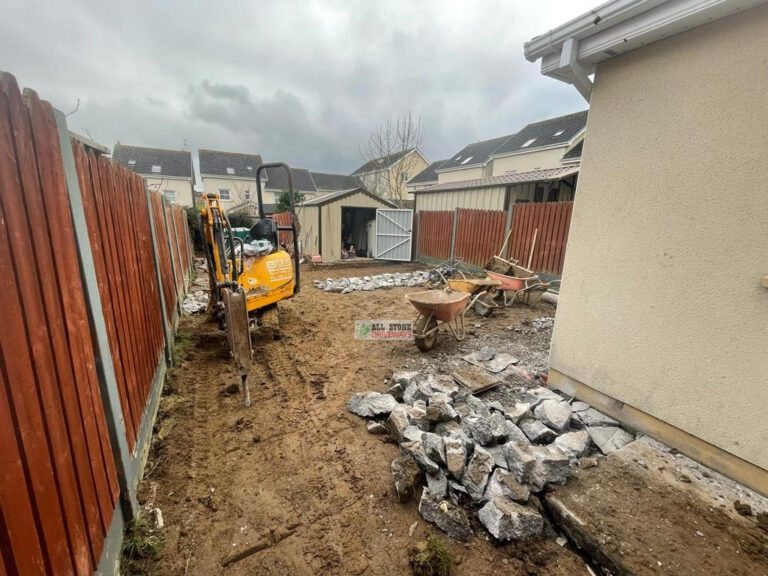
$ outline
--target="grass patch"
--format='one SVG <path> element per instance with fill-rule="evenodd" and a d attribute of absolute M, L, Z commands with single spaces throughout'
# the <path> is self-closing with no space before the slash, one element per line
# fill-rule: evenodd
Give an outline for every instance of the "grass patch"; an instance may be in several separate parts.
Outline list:
<path fill-rule="evenodd" d="M 154 532 L 152 527 L 144 515 L 140 514 L 135 520 L 126 527 L 123 543 L 121 549 L 122 558 L 121 569 L 121 574 L 135 574 L 141 571 L 140 564 L 144 561 L 156 558 L 164 544 L 164 536 L 160 533 Z"/>
<path fill-rule="evenodd" d="M 410 549 L 409 554 L 412 571 L 415 576 L 451 576 L 453 562 L 450 553 L 441 539 L 430 533 L 426 541 L 420 542 Z"/>

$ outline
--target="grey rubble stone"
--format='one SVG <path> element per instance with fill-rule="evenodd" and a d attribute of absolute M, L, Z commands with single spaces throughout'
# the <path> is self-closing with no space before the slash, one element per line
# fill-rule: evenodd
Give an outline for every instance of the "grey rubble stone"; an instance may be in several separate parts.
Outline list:
<path fill-rule="evenodd" d="M 493 472 L 487 484 L 483 499 L 485 501 L 491 500 L 496 497 L 501 496 L 517 502 L 526 503 L 530 496 L 530 492 L 528 488 L 516 480 L 514 474 L 506 470 L 497 467 Z"/>
<path fill-rule="evenodd" d="M 422 401 L 418 401 L 412 406 L 407 408 L 409 423 L 424 431 L 429 431 L 431 425 L 427 417 L 426 405 Z"/>
<path fill-rule="evenodd" d="M 422 443 L 419 441 L 408 441 L 401 444 L 401 446 L 407 453 L 411 455 L 413 459 L 424 472 L 431 474 L 437 474 L 440 470 L 439 465 L 426 456 Z"/>
<path fill-rule="evenodd" d="M 600 426 L 619 426 L 619 423 L 615 420 L 593 408 L 590 407 L 577 413 L 576 416 L 585 427 Z"/>
<path fill-rule="evenodd" d="M 469 519 L 463 509 L 452 503 L 439 498 L 432 494 L 428 488 L 425 488 L 422 493 L 421 499 L 419 503 L 419 512 L 426 521 L 436 525 L 451 538 L 458 540 L 467 540 L 472 534 L 471 526 Z"/>
<path fill-rule="evenodd" d="M 519 427 L 530 441 L 531 442 L 537 444 L 543 444 L 548 443 L 554 440 L 557 434 L 538 420 L 530 419 L 524 419 L 519 423 Z"/>
<path fill-rule="evenodd" d="M 418 376 L 418 372 L 414 371 L 398 371 L 393 373 L 392 378 L 394 384 L 398 384 L 402 386 L 403 390 L 409 385 L 416 380 Z"/>
<path fill-rule="evenodd" d="M 387 434 L 388 430 L 386 426 L 380 422 L 374 421 L 372 420 L 367 423 L 367 430 L 369 433 L 378 435 L 383 434 Z"/>
<path fill-rule="evenodd" d="M 479 416 L 465 418 L 462 422 L 462 426 L 476 443 L 484 446 L 494 444 L 502 443 L 506 441 L 508 432 L 505 418 L 498 412 L 486 417 Z"/>
<path fill-rule="evenodd" d="M 562 400 L 547 399 L 540 403 L 534 410 L 535 415 L 543 424 L 556 431 L 561 433 L 565 431 L 568 427 L 571 416 L 571 408 L 569 404 Z"/>
<path fill-rule="evenodd" d="M 532 452 L 534 455 L 535 463 L 527 477 L 523 477 L 522 482 L 530 486 L 533 490 L 537 492 L 542 490 L 546 484 L 564 484 L 567 480 L 571 464 L 571 459 L 560 451 L 555 445 L 548 446 L 532 446 Z"/>
<path fill-rule="evenodd" d="M 494 461 L 494 466 L 502 468 L 507 469 L 508 466 L 506 461 L 506 457 L 504 454 L 502 445 L 485 446 L 484 449 L 492 456 Z"/>
<path fill-rule="evenodd" d="M 391 464 L 391 469 L 394 481 L 396 493 L 400 501 L 407 501 L 415 492 L 416 487 L 421 484 L 423 474 L 411 456 L 403 454 L 393 460 Z"/>
<path fill-rule="evenodd" d="M 417 427 L 412 425 L 408 425 L 402 434 L 402 442 L 421 442 L 423 431 Z"/>
<path fill-rule="evenodd" d="M 440 435 L 429 432 L 423 432 L 421 438 L 422 444 L 424 448 L 426 456 L 440 465 L 445 466 L 446 464 L 446 457 L 444 439 Z"/>
<path fill-rule="evenodd" d="M 487 346 L 484 346 L 477 352 L 475 357 L 477 361 L 483 362 L 488 361 L 494 358 L 497 352 L 492 348 Z"/>
<path fill-rule="evenodd" d="M 590 405 L 584 402 L 578 401 L 576 401 L 572 403 L 571 407 L 573 412 L 576 413 L 581 412 L 590 408 Z"/>
<path fill-rule="evenodd" d="M 455 398 L 459 390 L 458 386 L 454 381 L 452 377 L 445 375 L 430 375 L 426 382 L 431 389 L 435 392 L 441 393 L 446 395 L 453 399 Z"/>
<path fill-rule="evenodd" d="M 448 494 L 449 498 L 454 504 L 464 506 L 470 504 L 472 501 L 465 487 L 460 482 L 449 479 L 448 482 Z"/>
<path fill-rule="evenodd" d="M 487 405 L 480 399 L 470 394 L 465 397 L 465 403 L 479 416 L 485 417 L 489 417 L 491 413 Z"/>
<path fill-rule="evenodd" d="M 365 392 L 356 394 L 348 401 L 347 406 L 349 411 L 357 415 L 368 418 L 387 415 L 398 406 L 397 402 L 390 394 L 381 394 L 377 392 Z"/>
<path fill-rule="evenodd" d="M 505 407 L 505 414 L 506 418 L 512 421 L 513 423 L 518 424 L 520 420 L 530 415 L 531 409 L 530 404 L 524 403 L 516 403 L 513 408 Z"/>
<path fill-rule="evenodd" d="M 399 402 L 403 400 L 404 389 L 403 385 L 399 383 L 394 383 L 387 391 L 388 395 L 389 394 Z"/>
<path fill-rule="evenodd" d="M 441 392 L 434 392 L 429 399 L 429 404 L 438 403 L 449 404 L 449 405 L 453 403 L 453 399 L 448 395 Z"/>
<path fill-rule="evenodd" d="M 462 479 L 462 483 L 473 501 L 479 501 L 482 497 L 489 477 L 494 467 L 494 461 L 493 456 L 481 447 L 476 447 L 473 455 L 466 468 Z"/>
<path fill-rule="evenodd" d="M 509 472 L 513 474 L 513 476 L 517 482 L 522 483 L 526 482 L 530 477 L 536 462 L 535 455 L 530 444 L 526 443 L 512 441 L 507 443 L 503 446 L 503 450 L 506 457 Z"/>
<path fill-rule="evenodd" d="M 403 433 L 410 423 L 409 419 L 408 410 L 405 405 L 398 404 L 391 412 L 387 420 L 387 426 L 390 432 L 390 433 L 397 442 L 401 442 L 403 439 Z"/>
<path fill-rule="evenodd" d="M 453 407 L 449 404 L 441 402 L 431 402 L 426 409 L 426 419 L 431 422 L 442 422 L 452 420 L 456 420 L 458 417 Z"/>
<path fill-rule="evenodd" d="M 443 438 L 445 454 L 445 460 L 446 468 L 450 475 L 457 479 L 461 478 L 465 470 L 467 453 L 464 443 L 461 439 L 448 436 Z"/>
<path fill-rule="evenodd" d="M 542 516 L 530 507 L 520 505 L 506 498 L 500 496 L 488 501 L 478 512 L 478 518 L 485 528 L 498 540 L 503 541 L 524 539 L 539 535 L 543 529 L 544 524 Z"/>
<path fill-rule="evenodd" d="M 462 441 L 465 447 L 466 453 L 470 456 L 474 448 L 474 442 L 467 434 L 461 424 L 455 421 L 448 421 L 435 424 L 434 432 L 444 437 L 448 437 L 455 438 Z"/>
<path fill-rule="evenodd" d="M 587 430 L 592 440 L 602 453 L 607 455 L 634 441 L 634 436 L 621 428 L 610 426 L 599 426 L 595 427 L 588 427 Z"/>
<path fill-rule="evenodd" d="M 501 412 L 503 415 L 505 412 L 504 406 L 498 401 L 492 401 L 488 403 L 487 404 L 487 408 L 492 412 L 494 411 Z"/>
<path fill-rule="evenodd" d="M 580 458 L 586 455 L 591 445 L 591 440 L 589 434 L 584 430 L 578 430 L 565 433 L 555 439 L 554 443 L 562 452 L 571 458 Z"/>
<path fill-rule="evenodd" d="M 412 405 L 419 400 L 427 401 L 430 395 L 431 389 L 427 386 L 425 386 L 420 383 L 414 381 L 407 385 L 404 391 L 403 398 L 404 403 Z"/>
<path fill-rule="evenodd" d="M 545 400 L 550 399 L 561 401 L 564 399 L 555 392 L 547 388 L 541 386 L 536 388 L 525 391 L 530 400 L 531 408 L 534 408 Z"/>
<path fill-rule="evenodd" d="M 431 494 L 440 499 L 444 499 L 447 497 L 448 489 L 448 480 L 445 474 L 441 471 L 436 474 L 426 474 L 427 487 Z"/>
<path fill-rule="evenodd" d="M 458 415 L 459 419 L 463 419 L 475 414 L 471 407 L 464 403 L 454 403 L 454 409 Z"/>
<path fill-rule="evenodd" d="M 508 441 L 518 441 L 526 443 L 530 443 L 528 438 L 521 429 L 510 420 L 506 420 L 504 425 Z"/>

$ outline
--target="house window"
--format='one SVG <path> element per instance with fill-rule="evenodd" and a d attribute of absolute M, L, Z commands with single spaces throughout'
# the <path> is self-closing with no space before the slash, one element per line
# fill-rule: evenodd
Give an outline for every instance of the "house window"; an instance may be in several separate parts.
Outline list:
<path fill-rule="evenodd" d="M 534 138 L 530 139 L 520 146 L 523 147 L 527 147 L 531 145 L 536 139 L 537 138 Z"/>
<path fill-rule="evenodd" d="M 537 184 L 535 188 L 534 197 L 533 202 L 538 203 L 543 202 L 544 200 L 544 188 L 543 184 Z"/>
<path fill-rule="evenodd" d="M 219 194 L 220 200 L 226 201 L 230 200 L 230 190 L 228 189 L 219 189 Z"/>
<path fill-rule="evenodd" d="M 235 173 L 235 171 L 233 167 L 227 167 L 226 169 L 226 173 L 232 175 L 236 174 Z"/>
<path fill-rule="evenodd" d="M 473 157 L 474 156 L 470 156 L 466 158 L 461 162 L 462 165 L 465 164 L 470 161 Z"/>
<path fill-rule="evenodd" d="M 248 201 L 251 199 L 251 195 L 249 190 L 247 189 L 245 189 L 243 193 L 244 197 L 244 200 Z"/>
<path fill-rule="evenodd" d="M 174 190 L 165 189 L 163 192 L 164 195 L 169 202 L 175 202 L 176 200 L 176 191 Z"/>
<path fill-rule="evenodd" d="M 162 172 L 162 168 L 161 165 L 152 165 L 151 168 L 151 172 L 154 173 L 160 173 Z"/>
<path fill-rule="evenodd" d="M 407 181 L 409 178 L 409 173 L 407 172 L 403 172 L 402 175 L 402 179 L 403 181 Z"/>
<path fill-rule="evenodd" d="M 128 164 L 131 166 L 135 166 L 136 164 L 136 160 L 132 159 L 128 161 Z"/>

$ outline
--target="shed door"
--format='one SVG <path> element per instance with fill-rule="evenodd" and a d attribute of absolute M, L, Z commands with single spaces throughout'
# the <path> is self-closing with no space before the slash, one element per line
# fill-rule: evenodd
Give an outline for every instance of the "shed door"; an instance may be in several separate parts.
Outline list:
<path fill-rule="evenodd" d="M 376 216 L 376 241 L 374 254 L 376 259 L 399 261 L 411 261 L 412 223 L 413 211 L 405 209 L 377 209 Z"/>

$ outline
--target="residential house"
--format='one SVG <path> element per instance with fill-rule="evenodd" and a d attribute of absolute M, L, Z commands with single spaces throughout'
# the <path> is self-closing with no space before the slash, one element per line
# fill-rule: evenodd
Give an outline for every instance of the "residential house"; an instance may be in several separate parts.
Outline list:
<path fill-rule="evenodd" d="M 200 149 L 198 153 L 199 159 L 199 166 L 203 187 L 203 194 L 218 193 L 222 207 L 226 209 L 256 201 L 256 172 L 259 166 L 263 163 L 260 155 L 228 152 Z M 262 185 L 266 183 L 266 174 L 262 171 Z M 271 198 L 265 202 L 273 203 Z"/>
<path fill-rule="evenodd" d="M 436 170 L 447 160 L 439 160 L 431 164 L 408 181 L 407 186 L 408 193 L 411 194 L 416 190 L 437 184 L 438 180 Z"/>
<path fill-rule="evenodd" d="M 487 140 L 471 143 L 443 163 L 436 171 L 438 178 L 438 182 L 442 184 L 451 182 L 468 181 L 493 176 L 491 168 L 488 164 L 493 153 L 515 135 L 508 135 Z"/>
<path fill-rule="evenodd" d="M 267 178 L 264 190 L 264 202 L 276 205 L 282 193 L 288 190 L 288 181 L 287 172 L 282 168 L 266 168 Z M 313 198 L 319 196 L 318 191 L 311 174 L 309 170 L 302 168 L 291 168 L 291 176 L 294 193 L 300 193 L 307 199 Z"/>
<path fill-rule="evenodd" d="M 354 176 L 316 172 L 312 171 L 311 176 L 319 194 L 324 194 L 338 191 L 355 189 L 362 186 L 361 180 Z"/>
<path fill-rule="evenodd" d="M 573 85 L 590 103 L 589 138 L 584 147 L 550 358 L 549 384 L 768 496 L 768 420 L 766 416 L 768 359 L 768 195 L 763 184 L 765 156 L 768 149 L 768 76 L 764 62 L 768 47 L 768 3 L 747 0 L 654 2 L 614 0 L 525 43 L 525 56 L 531 61 L 540 60 L 542 73 Z"/>
<path fill-rule="evenodd" d="M 112 157 L 114 161 L 141 175 L 150 189 L 162 192 L 169 201 L 185 206 L 194 206 L 193 182 L 194 178 L 192 156 L 189 151 L 171 150 L 123 145 L 118 142 L 114 147 Z"/>
<path fill-rule="evenodd" d="M 351 174 L 359 178 L 366 189 L 378 195 L 391 200 L 407 200 L 407 183 L 411 178 L 425 169 L 430 164 L 424 155 L 416 147 L 407 150 L 395 153 L 368 161 Z"/>

